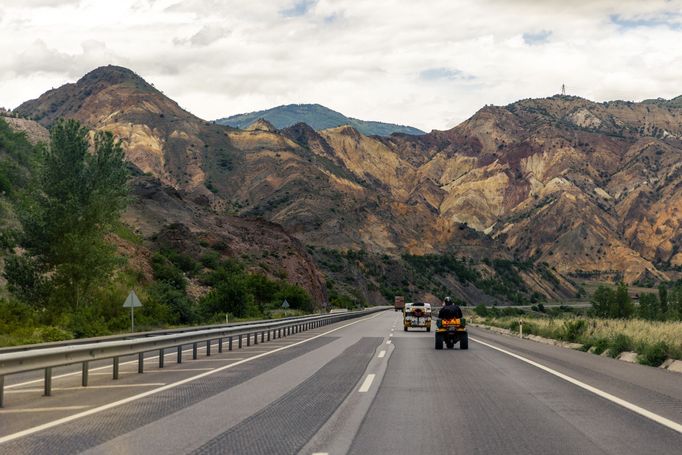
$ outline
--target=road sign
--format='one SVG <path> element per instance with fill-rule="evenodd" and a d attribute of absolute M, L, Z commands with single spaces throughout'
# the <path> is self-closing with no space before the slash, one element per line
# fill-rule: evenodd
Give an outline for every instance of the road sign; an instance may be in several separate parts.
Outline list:
<path fill-rule="evenodd" d="M 134 290 L 131 290 L 123 305 L 124 308 L 135 308 L 143 306 L 139 299 Z"/>
<path fill-rule="evenodd" d="M 283 301 L 282 308 L 285 309 L 291 308 L 290 307 L 290 306 L 287 300 L 286 299 Z"/>
<path fill-rule="evenodd" d="M 123 305 L 124 308 L 130 308 L 131 312 L 131 332 L 134 332 L 134 308 L 142 307 L 142 304 L 139 299 L 134 290 L 131 290 Z"/>

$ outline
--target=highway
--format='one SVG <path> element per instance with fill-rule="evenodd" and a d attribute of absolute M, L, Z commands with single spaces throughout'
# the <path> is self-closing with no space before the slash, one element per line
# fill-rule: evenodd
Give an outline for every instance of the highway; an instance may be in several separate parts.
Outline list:
<path fill-rule="evenodd" d="M 167 356 L 164 369 L 158 368 L 158 358 L 148 357 L 143 374 L 138 374 L 135 359 L 122 359 L 120 380 L 112 381 L 110 365 L 91 364 L 90 384 L 83 389 L 78 367 L 66 367 L 54 372 L 53 396 L 42 397 L 41 372 L 7 377 L 5 389 L 5 408 L 0 409 L 0 453 L 179 454 L 369 454 L 394 453 L 531 454 L 678 454 L 682 449 L 682 375 L 471 328 L 469 350 L 434 350 L 433 334 L 418 330 L 403 332 L 400 314 L 388 311 L 321 327 L 238 350 L 206 356 L 203 349 L 197 359 L 175 363 L 175 352 Z"/>

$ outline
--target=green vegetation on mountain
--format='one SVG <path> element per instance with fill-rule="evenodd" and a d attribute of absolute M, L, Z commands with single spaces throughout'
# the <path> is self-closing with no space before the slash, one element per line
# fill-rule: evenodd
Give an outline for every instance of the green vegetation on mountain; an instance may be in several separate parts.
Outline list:
<path fill-rule="evenodd" d="M 216 120 L 218 124 L 244 129 L 259 119 L 265 119 L 278 129 L 286 128 L 299 123 L 305 123 L 317 131 L 348 124 L 364 135 L 389 136 L 394 133 L 401 133 L 413 135 L 423 135 L 423 131 L 413 127 L 373 121 L 365 121 L 347 117 L 340 113 L 318 104 L 293 104 L 280 106 L 265 110 L 236 115 Z"/>
<path fill-rule="evenodd" d="M 417 301 L 421 300 L 434 301 L 449 295 L 464 304 L 476 304 L 483 301 L 492 304 L 528 304 L 545 301 L 548 297 L 531 289 L 525 282 L 521 274 L 532 274 L 536 276 L 555 276 L 545 264 L 535 265 L 531 263 L 508 260 L 486 259 L 479 261 L 457 257 L 452 254 L 412 255 L 406 254 L 399 257 L 367 252 L 363 250 L 349 250 L 344 252 L 330 249 L 308 247 L 327 277 L 329 300 L 332 305 L 349 307 L 369 301 L 381 301 L 392 302 L 395 295 L 404 295 L 408 300 Z"/>
<path fill-rule="evenodd" d="M 143 240 L 120 221 L 121 215 L 129 201 L 128 188 L 129 171 L 120 144 L 108 132 L 96 132 L 92 135 L 76 120 L 58 120 L 51 129 L 49 148 L 31 145 L 23 133 L 16 133 L 0 118 L 0 180 L 7 186 L 0 194 L 0 209 L 3 215 L 0 227 L 0 269 L 7 286 L 0 296 L 0 345 L 32 343 L 106 334 L 124 331 L 129 327 L 128 313 L 121 305 L 130 288 L 135 288 L 144 303 L 137 316 L 138 327 L 144 329 L 173 325 L 221 322 L 228 313 L 233 319 L 275 316 L 284 298 L 289 302 L 292 314 L 313 311 L 313 302 L 306 290 L 283 279 L 273 279 L 249 270 L 244 262 L 235 258 L 223 259 L 219 253 L 225 245 L 217 242 L 214 250 L 191 244 L 188 249 L 204 253 L 199 257 L 164 247 L 151 254 L 152 277 L 146 278 L 121 255 L 119 244 L 142 248 Z M 204 289 L 199 295 L 189 295 L 190 286 Z"/>

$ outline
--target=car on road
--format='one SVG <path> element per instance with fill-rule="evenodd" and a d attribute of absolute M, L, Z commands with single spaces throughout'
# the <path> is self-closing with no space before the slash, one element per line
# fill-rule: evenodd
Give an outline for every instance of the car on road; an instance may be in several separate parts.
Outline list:
<path fill-rule="evenodd" d="M 422 302 L 417 302 L 415 303 L 409 303 L 405 304 L 403 317 L 404 331 L 408 331 L 409 328 L 425 328 L 428 333 L 431 329 L 431 314 L 432 312 L 430 303 Z"/>

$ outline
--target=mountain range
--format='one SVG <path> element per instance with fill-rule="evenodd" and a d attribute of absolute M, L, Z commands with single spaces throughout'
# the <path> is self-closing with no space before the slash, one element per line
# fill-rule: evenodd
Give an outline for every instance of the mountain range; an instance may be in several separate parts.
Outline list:
<path fill-rule="evenodd" d="M 133 184 L 138 198 L 126 215 L 126 221 L 150 239 L 174 225 L 171 237 L 187 243 L 188 233 L 200 240 L 223 238 L 258 266 L 260 256 L 269 258 L 265 268 L 284 267 L 289 278 L 306 286 L 319 301 L 329 292 L 329 277 L 360 283 L 370 298 L 380 295 L 366 261 L 354 256 L 341 268 L 329 263 L 329 251 L 358 251 L 383 259 L 384 265 L 414 256 L 451 254 L 471 265 L 479 276 L 474 287 L 465 280 L 451 282 L 462 296 L 473 300 L 487 279 L 506 273 L 496 265 L 511 263 L 525 289 L 554 298 L 567 298 L 576 292 L 575 278 L 620 279 L 630 283 L 677 279 L 682 263 L 679 212 L 682 207 L 682 110 L 678 99 L 596 103 L 572 95 L 522 100 L 506 106 L 486 106 L 455 128 L 418 135 L 367 136 L 350 124 L 319 130 L 303 122 L 281 127 L 257 116 L 242 130 L 203 120 L 184 110 L 129 69 L 111 66 L 95 69 L 75 83 L 57 88 L 19 106 L 14 112 L 48 127 L 59 117 L 76 118 L 91 128 L 112 131 L 123 143 L 128 161 L 140 171 Z M 409 273 L 403 279 L 412 287 L 416 278 Z M 286 260 L 273 260 L 267 250 Z"/>
<path fill-rule="evenodd" d="M 216 120 L 216 123 L 242 129 L 246 128 L 259 119 L 264 119 L 279 129 L 290 127 L 298 123 L 305 123 L 316 131 L 348 125 L 365 135 L 389 136 L 394 133 L 417 135 L 425 134 L 420 130 L 413 127 L 373 121 L 365 121 L 347 117 L 340 113 L 318 104 L 290 104 L 254 112 L 236 115 Z"/>

